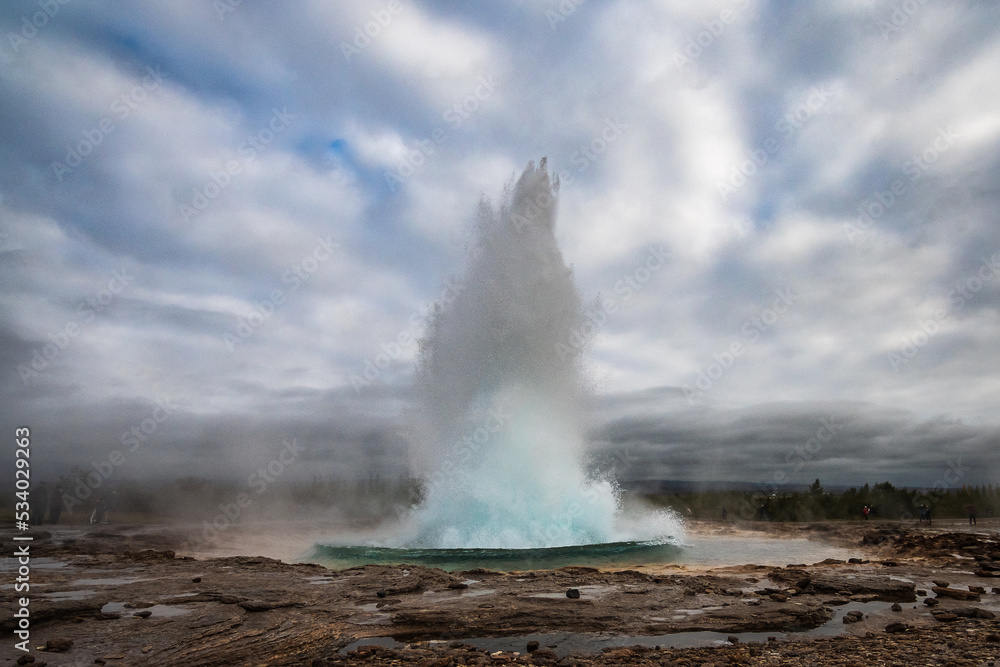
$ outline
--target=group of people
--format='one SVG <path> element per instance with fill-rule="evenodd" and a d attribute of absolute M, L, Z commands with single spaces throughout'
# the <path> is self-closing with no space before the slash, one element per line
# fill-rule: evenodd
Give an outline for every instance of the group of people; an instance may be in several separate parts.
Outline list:
<path fill-rule="evenodd" d="M 931 510 L 930 506 L 926 504 L 922 504 L 918 509 L 918 513 L 919 517 L 918 523 L 923 523 L 925 520 L 929 525 L 931 522 Z"/>
<path fill-rule="evenodd" d="M 37 526 L 45 523 L 54 524 L 58 523 L 62 513 L 64 491 L 62 485 L 57 483 L 54 488 L 50 488 L 47 482 L 42 481 L 31 492 L 30 496 L 31 514 L 31 524 Z M 117 491 L 112 491 L 101 496 L 90 518 L 90 524 L 108 523 L 109 513 L 116 509 L 118 497 Z"/>
<path fill-rule="evenodd" d="M 117 491 L 112 490 L 109 494 L 105 494 L 101 496 L 94 511 L 91 516 L 90 521 L 91 524 L 102 523 L 108 523 L 108 514 L 117 507 L 118 495 Z"/>
<path fill-rule="evenodd" d="M 31 492 L 31 525 L 43 525 L 48 514 L 48 523 L 55 524 L 59 521 L 63 507 L 62 503 L 63 489 L 61 484 L 56 484 L 55 489 L 50 489 L 47 483 L 42 481 Z"/>

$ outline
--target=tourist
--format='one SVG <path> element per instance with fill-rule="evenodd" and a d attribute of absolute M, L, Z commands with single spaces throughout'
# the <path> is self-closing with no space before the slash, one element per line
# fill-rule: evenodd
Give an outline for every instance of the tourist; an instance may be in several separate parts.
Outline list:
<path fill-rule="evenodd" d="M 967 506 L 969 521 L 969 525 L 976 525 L 976 508 L 971 504 Z"/>
<path fill-rule="evenodd" d="M 50 499 L 49 508 L 49 522 L 52 524 L 56 524 L 60 520 L 63 504 L 63 500 L 64 490 L 61 484 L 57 483 Z"/>
<path fill-rule="evenodd" d="M 865 505 L 863 508 L 862 513 L 866 521 L 868 520 L 870 512 L 870 509 L 868 505 Z"/>
<path fill-rule="evenodd" d="M 30 495 L 31 507 L 31 525 L 43 525 L 44 518 L 49 506 L 50 498 L 50 493 L 47 483 L 43 481 L 38 484 Z"/>
<path fill-rule="evenodd" d="M 116 508 L 118 495 L 116 490 L 102 496 L 98 502 L 91 519 L 91 524 L 108 523 L 108 514 Z"/>

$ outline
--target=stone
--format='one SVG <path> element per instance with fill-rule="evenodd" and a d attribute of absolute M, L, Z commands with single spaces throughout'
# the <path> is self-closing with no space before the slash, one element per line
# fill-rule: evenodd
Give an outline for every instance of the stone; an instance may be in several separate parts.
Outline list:
<path fill-rule="evenodd" d="M 902 633 L 907 632 L 912 629 L 912 626 L 907 624 L 898 622 L 888 624 L 885 628 L 885 632 L 890 633 Z"/>
<path fill-rule="evenodd" d="M 985 609 L 974 607 L 961 607 L 959 608 L 951 609 L 950 611 L 960 617 L 969 618 L 991 619 L 995 618 L 995 614 L 991 611 Z"/>
<path fill-rule="evenodd" d="M 810 590 L 823 594 L 830 594 L 845 595 L 854 599 L 859 595 L 872 595 L 876 599 L 888 602 L 911 602 L 916 600 L 915 585 L 910 582 L 900 581 L 881 574 L 859 574 L 853 577 L 849 577 L 835 573 L 814 574 L 811 580 Z"/>
<path fill-rule="evenodd" d="M 898 603 L 893 603 L 890 608 L 893 612 L 901 612 L 902 608 L 900 604 Z"/>
<path fill-rule="evenodd" d="M 64 638 L 53 638 L 46 641 L 45 650 L 51 652 L 67 652 L 72 646 L 74 641 Z"/>
<path fill-rule="evenodd" d="M 131 614 L 135 617 L 142 618 L 149 618 L 152 614 L 152 612 L 148 610 L 141 610 Z"/>
<path fill-rule="evenodd" d="M 930 607 L 937 606 L 940 602 L 940 600 L 936 598 L 925 598 L 923 601 L 924 604 Z"/>
<path fill-rule="evenodd" d="M 862 621 L 865 615 L 860 611 L 854 610 L 846 613 L 843 619 L 843 623 L 847 624 Z"/>
<path fill-rule="evenodd" d="M 238 606 L 249 612 L 261 612 L 270 610 L 274 608 L 273 604 L 269 602 L 260 600 L 246 600 L 238 602 Z"/>
<path fill-rule="evenodd" d="M 566 597 L 570 599 L 580 599 L 580 590 L 573 588 L 571 588 L 566 591 Z"/>
<path fill-rule="evenodd" d="M 964 591 L 947 587 L 939 587 L 935 586 L 932 590 L 939 598 L 944 597 L 966 601 L 979 601 L 980 597 L 978 594 L 970 591 Z"/>
<path fill-rule="evenodd" d="M 533 640 L 527 643 L 526 648 L 526 652 L 532 653 L 538 650 L 541 644 L 537 641 Z"/>

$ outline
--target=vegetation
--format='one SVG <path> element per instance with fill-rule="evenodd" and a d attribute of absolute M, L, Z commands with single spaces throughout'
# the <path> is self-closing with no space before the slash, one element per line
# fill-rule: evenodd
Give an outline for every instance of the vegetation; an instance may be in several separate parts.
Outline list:
<path fill-rule="evenodd" d="M 118 496 L 111 516 L 115 522 L 199 522 L 233 514 L 232 520 L 322 518 L 335 513 L 337 517 L 367 521 L 400 514 L 423 499 L 420 481 L 406 478 L 386 479 L 340 480 L 317 478 L 305 482 L 285 480 L 223 481 L 191 477 L 157 483 L 124 480 L 104 481 L 78 467 L 58 481 L 63 490 L 63 510 L 60 523 L 76 524 L 87 523 L 99 499 L 114 489 Z M 889 482 L 833 493 L 824 490 L 818 478 L 807 490 L 790 492 L 706 491 L 655 494 L 642 496 L 654 505 L 671 508 L 684 517 L 706 520 L 762 520 L 781 521 L 864 520 L 863 507 L 871 508 L 871 519 L 918 520 L 920 505 L 930 506 L 932 519 L 965 518 L 969 504 L 975 507 L 979 518 L 994 516 L 994 507 L 1000 512 L 1000 486 L 989 485 L 927 490 L 896 488 Z M 0 501 L 0 520 L 14 519 L 13 494 Z"/>
<path fill-rule="evenodd" d="M 729 519 L 792 521 L 838 520 L 864 520 L 863 507 L 871 508 L 871 519 L 918 520 L 920 505 L 927 505 L 931 510 L 931 518 L 962 518 L 968 516 L 967 507 L 971 505 L 976 508 L 978 518 L 993 516 L 995 509 L 1000 509 L 1000 488 L 990 484 L 982 486 L 963 486 L 957 489 L 916 489 L 898 488 L 887 482 L 849 489 L 841 493 L 826 493 L 818 478 L 807 490 L 787 493 L 722 491 L 705 491 L 689 493 L 660 494 L 646 497 L 656 505 L 672 508 L 684 517 L 719 521 L 724 515 Z"/>

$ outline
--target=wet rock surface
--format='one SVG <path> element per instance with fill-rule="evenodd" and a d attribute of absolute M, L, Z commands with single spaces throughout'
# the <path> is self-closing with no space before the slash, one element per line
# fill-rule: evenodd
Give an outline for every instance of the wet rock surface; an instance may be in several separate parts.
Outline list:
<path fill-rule="evenodd" d="M 980 664 L 1000 658 L 1000 595 L 981 586 L 976 573 L 998 553 L 994 536 L 931 532 L 888 526 L 877 529 L 886 539 L 862 546 L 871 526 L 816 524 L 811 533 L 858 548 L 858 563 L 835 560 L 778 567 L 755 565 L 703 568 L 661 564 L 615 568 L 571 567 L 525 572 L 497 572 L 481 569 L 453 573 L 427 567 L 370 565 L 334 571 L 314 564 L 290 564 L 256 555 L 197 560 L 185 554 L 183 535 L 110 526 L 63 543 L 58 528 L 32 545 L 33 558 L 53 559 L 51 567 L 39 567 L 32 572 L 32 643 L 35 664 L 184 665 L 213 664 L 297 665 L 432 664 L 646 665 L 759 664 Z M 569 642 L 553 643 L 537 637 L 558 634 L 588 638 L 655 638 L 664 645 L 616 646 L 578 651 Z M 13 591 L 0 589 L 0 630 L 11 633 L 15 599 Z M 673 637 L 695 643 L 699 632 L 712 632 L 716 646 L 669 647 Z M 488 650 L 481 638 L 512 638 L 518 650 Z M 784 533 L 800 537 L 804 526 L 770 526 L 779 538 Z M 837 637 L 811 636 L 809 630 L 834 625 Z M 916 605 L 918 588 L 931 593 Z"/>

